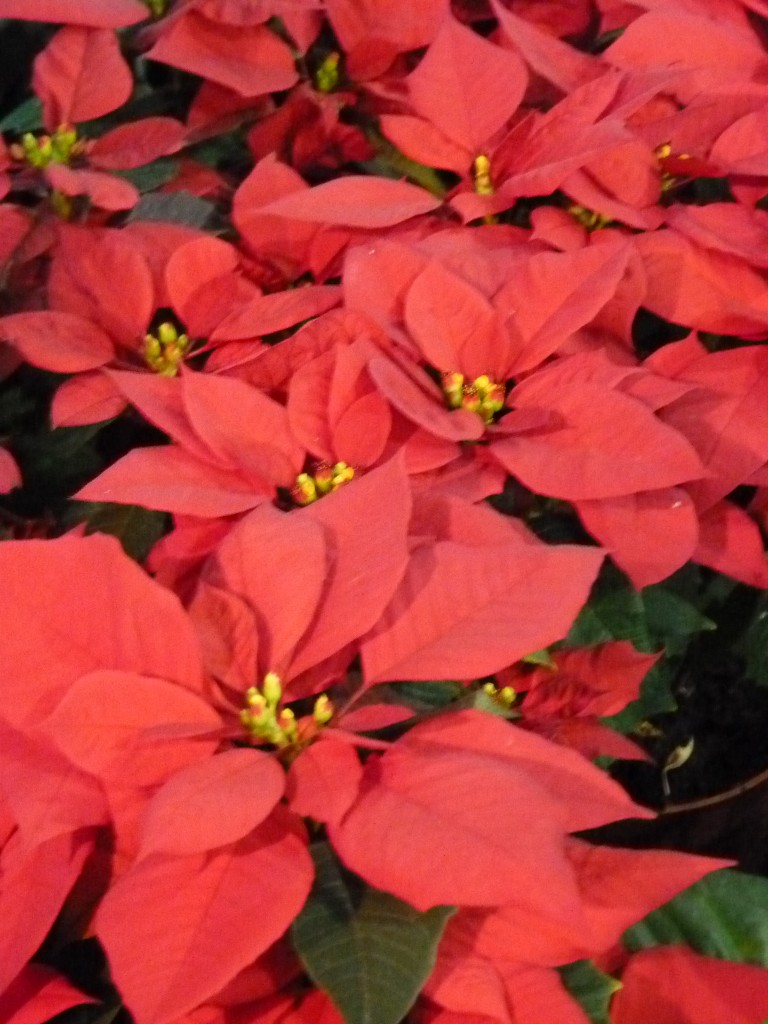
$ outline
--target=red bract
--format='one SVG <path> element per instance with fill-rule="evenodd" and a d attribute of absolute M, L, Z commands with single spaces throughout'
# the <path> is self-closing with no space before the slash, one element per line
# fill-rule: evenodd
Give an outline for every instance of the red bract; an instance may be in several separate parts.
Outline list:
<path fill-rule="evenodd" d="M 291 488 L 301 468 L 305 456 L 289 433 L 286 414 L 282 406 L 238 380 L 195 373 L 183 374 L 179 379 L 112 372 L 111 379 L 127 399 L 176 441 L 175 445 L 134 449 L 79 492 L 78 497 L 84 500 L 104 500 L 140 504 L 177 513 L 208 517 L 233 515 L 275 498 L 277 487 Z"/>
<path fill-rule="evenodd" d="M 644 1024 L 651 1018 L 658 1024 L 719 1024 L 725 1017 L 736 1024 L 759 1024 L 768 1010 L 768 971 L 756 966 L 728 962 L 698 955 L 686 947 L 660 946 L 634 953 L 622 976 L 622 985 L 614 1000 L 611 1017 L 613 1024 Z"/>
<path fill-rule="evenodd" d="M 134 24 L 148 18 L 148 10 L 142 0 L 0 0 L 0 17 L 80 25 L 97 28 L 117 28 Z"/>
<path fill-rule="evenodd" d="M 632 803 L 619 787 L 579 756 L 494 718 L 475 712 L 462 712 L 416 727 L 381 757 L 372 757 L 365 767 L 357 799 L 340 822 L 329 823 L 330 838 L 345 863 L 373 885 L 389 891 L 422 910 L 450 902 L 472 906 L 545 900 L 548 907 L 577 908 L 578 899 L 574 884 L 565 871 L 565 834 L 624 816 L 644 816 L 647 812 Z M 440 871 L 434 871 L 434 850 L 440 850 Z"/>

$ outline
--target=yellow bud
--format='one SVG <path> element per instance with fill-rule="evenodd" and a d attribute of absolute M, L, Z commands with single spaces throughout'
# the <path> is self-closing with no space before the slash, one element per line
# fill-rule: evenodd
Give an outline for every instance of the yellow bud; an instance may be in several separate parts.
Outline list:
<path fill-rule="evenodd" d="M 447 371 L 442 374 L 441 378 L 443 391 L 446 397 L 447 403 L 450 408 L 456 409 L 461 407 L 464 387 L 464 375 L 456 371 Z"/>
<path fill-rule="evenodd" d="M 322 694 L 316 699 L 313 710 L 313 716 L 316 723 L 320 725 L 324 725 L 333 717 L 334 711 L 334 706 L 326 694 Z"/>
<path fill-rule="evenodd" d="M 318 499 L 318 491 L 314 480 L 308 473 L 302 473 L 297 476 L 296 481 L 291 491 L 291 495 L 295 503 L 302 506 L 310 504 Z"/>
<path fill-rule="evenodd" d="M 331 52 L 326 57 L 318 68 L 315 75 L 315 86 L 317 90 L 324 93 L 328 93 L 334 90 L 338 84 L 340 75 L 339 72 L 340 56 L 338 52 Z"/>
<path fill-rule="evenodd" d="M 262 690 L 265 700 L 270 707 L 275 708 L 281 699 L 282 693 L 282 689 L 280 677 L 274 672 L 271 671 L 266 673 L 262 686 Z"/>
<path fill-rule="evenodd" d="M 289 708 L 283 708 L 280 712 L 277 718 L 277 724 L 283 735 L 285 742 L 294 742 L 297 737 L 297 727 L 294 712 Z"/>
<path fill-rule="evenodd" d="M 515 701 L 517 695 L 515 689 L 510 686 L 505 686 L 499 692 L 499 696 L 503 703 L 509 706 Z"/>
<path fill-rule="evenodd" d="M 490 160 L 486 155 L 480 154 L 474 159 L 472 171 L 474 187 L 475 192 L 480 195 L 492 195 L 494 190 L 490 174 Z"/>
<path fill-rule="evenodd" d="M 168 322 L 164 322 L 159 325 L 157 336 L 158 340 L 161 345 L 166 345 L 172 342 L 176 342 L 178 338 L 178 333 L 174 325 Z"/>
<path fill-rule="evenodd" d="M 483 684 L 482 688 L 483 692 L 484 692 L 490 696 L 496 696 L 498 692 L 496 687 L 493 683 L 490 682 Z"/>

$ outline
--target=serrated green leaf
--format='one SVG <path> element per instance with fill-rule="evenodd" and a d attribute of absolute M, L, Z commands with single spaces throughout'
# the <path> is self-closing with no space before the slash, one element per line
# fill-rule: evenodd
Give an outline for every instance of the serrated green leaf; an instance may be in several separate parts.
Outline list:
<path fill-rule="evenodd" d="M 0 131 L 20 133 L 39 130 L 43 127 L 43 118 L 41 101 L 37 97 L 33 96 L 24 101 L 15 108 L 0 121 Z"/>
<path fill-rule="evenodd" d="M 750 875 L 731 869 L 725 869 L 711 873 L 632 927 L 625 934 L 622 941 L 633 951 L 659 945 L 685 943 L 701 954 L 768 968 L 768 878 Z"/>
<path fill-rule="evenodd" d="M 311 979 L 330 996 L 347 1024 L 399 1024 L 412 1005 L 434 966 L 438 943 L 453 908 L 439 907 L 422 913 L 391 895 L 371 888 L 339 864 L 329 844 L 322 842 L 313 845 L 312 852 L 316 867 L 316 879 L 308 901 L 291 928 L 294 945 Z"/>
<path fill-rule="evenodd" d="M 137 505 L 126 505 L 103 502 L 84 502 L 78 501 L 72 503 L 72 510 L 67 519 L 72 522 L 86 522 L 88 533 L 100 532 L 113 535 L 120 541 L 123 548 L 128 555 L 138 561 L 144 561 L 155 542 L 164 534 L 168 518 L 165 513 L 147 509 Z"/>
<path fill-rule="evenodd" d="M 609 1005 L 613 994 L 621 988 L 621 983 L 611 976 L 602 972 L 589 960 L 582 960 L 557 968 L 565 987 L 582 1008 L 592 1024 L 610 1024 Z"/>

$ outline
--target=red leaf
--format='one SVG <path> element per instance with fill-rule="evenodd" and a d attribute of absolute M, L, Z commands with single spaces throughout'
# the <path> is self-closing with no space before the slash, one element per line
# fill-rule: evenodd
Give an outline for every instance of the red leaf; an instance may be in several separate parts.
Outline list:
<path fill-rule="evenodd" d="M 437 127 L 444 135 L 461 143 L 470 153 L 468 164 L 478 155 L 484 152 L 491 136 L 504 125 L 520 104 L 527 85 L 527 71 L 517 54 L 494 45 L 448 16 L 418 67 L 407 79 L 410 96 L 416 112 Z"/>
<path fill-rule="evenodd" d="M 135 448 L 74 494 L 76 500 L 113 502 L 138 505 L 175 514 L 214 518 L 237 514 L 274 498 L 274 487 L 244 479 L 242 470 L 221 468 L 198 459 L 176 446 Z"/>
<path fill-rule="evenodd" d="M 408 480 L 400 458 L 395 458 L 302 510 L 297 514 L 320 524 L 325 532 L 331 557 L 327 565 L 323 591 L 316 616 L 294 656 L 290 675 L 295 676 L 329 657 L 360 636 L 378 620 L 405 572 L 408 559 L 407 535 L 411 504 Z"/>
<path fill-rule="evenodd" d="M 282 513 L 270 506 L 262 506 L 241 521 L 220 544 L 206 575 L 206 579 L 241 597 L 256 614 L 259 638 L 259 666 L 262 673 L 273 671 L 284 675 L 296 647 L 307 630 L 316 612 L 328 568 L 324 530 L 303 515 Z"/>
<path fill-rule="evenodd" d="M 154 794 L 144 814 L 139 859 L 155 854 L 187 855 L 201 853 L 242 839 L 266 818 L 282 795 L 285 785 L 285 774 L 276 760 L 267 754 L 254 749 L 236 748 L 221 752 L 212 758 L 196 762 L 176 773 Z"/>
<path fill-rule="evenodd" d="M 521 337 L 517 356 L 505 362 L 506 377 L 511 366 L 518 372 L 533 368 L 552 354 L 578 330 L 588 324 L 614 296 L 625 271 L 632 250 L 621 240 L 615 244 L 605 243 L 569 253 L 538 253 L 517 262 L 515 272 L 494 298 L 494 304 L 508 320 Z"/>
<path fill-rule="evenodd" d="M 102 116 L 123 105 L 131 95 L 133 80 L 131 70 L 123 57 L 114 30 L 68 26 L 59 30 L 34 62 L 33 87 L 43 103 L 45 122 L 50 130 L 62 125 L 91 120 Z"/>
<path fill-rule="evenodd" d="M 396 19 L 392 17 L 391 0 L 327 0 L 327 11 L 329 20 L 344 50 L 348 52 L 371 40 L 385 40 L 393 45 L 397 52 L 417 49 L 427 45 L 433 38 L 448 6 L 446 0 L 414 0 L 400 10 Z"/>
<path fill-rule="evenodd" d="M 565 858 L 564 833 L 597 823 L 644 812 L 629 800 L 619 786 L 581 757 L 494 717 L 477 712 L 461 712 L 415 727 L 380 758 L 370 758 L 366 765 L 359 797 L 340 824 L 330 826 L 331 841 L 346 864 L 374 886 L 390 892 L 421 910 L 440 904 L 487 905 L 516 902 L 517 894 L 535 893 L 565 914 L 579 912 L 579 899 Z"/>
<path fill-rule="evenodd" d="M 338 823 L 356 798 L 362 774 L 362 767 L 355 749 L 351 744 L 334 739 L 327 735 L 318 742 L 307 747 L 292 764 L 288 774 L 287 795 L 291 808 L 299 815 L 320 821 Z"/>
<path fill-rule="evenodd" d="M 528 379 L 514 391 L 516 407 L 544 408 L 562 416 L 562 426 L 530 431 L 493 443 L 492 453 L 505 468 L 533 491 L 550 496 L 573 500 L 614 497 L 666 487 L 705 476 L 706 472 L 694 449 L 683 434 L 671 429 L 651 413 L 644 404 L 624 394 L 586 381 L 560 382 L 558 378 L 560 367 L 555 363 L 553 370 L 546 369 Z"/>
<path fill-rule="evenodd" d="M 211 853 L 172 858 L 155 854 L 141 861 L 119 879 L 102 901 L 96 916 L 95 930 L 107 953 L 112 976 L 137 1024 L 167 1024 L 209 999 L 280 937 L 300 910 L 310 890 L 314 867 L 304 841 L 296 836 L 284 817 L 271 817 L 246 838 L 233 845 Z"/>
<path fill-rule="evenodd" d="M 683 946 L 660 946 L 634 953 L 622 976 L 622 984 L 612 1003 L 612 1019 L 615 1024 L 646 1024 L 651 1020 L 656 1024 L 738 1024 L 756 1024 L 768 1015 L 768 971 L 760 967 L 702 956 Z"/>
<path fill-rule="evenodd" d="M 219 741 L 209 737 L 221 729 L 221 719 L 211 706 L 197 694 L 164 679 L 111 670 L 90 672 L 72 685 L 57 706 L 41 725 L 42 730 L 72 762 L 85 771 L 114 783 L 123 781 L 127 773 L 134 786 L 158 785 L 173 773 L 210 756 Z M 180 735 L 171 739 L 157 738 L 154 743 L 149 739 L 159 727 L 179 729 Z"/>
<path fill-rule="evenodd" d="M 513 44 L 518 53 L 535 72 L 568 94 L 586 82 L 603 74 L 606 66 L 600 59 L 576 49 L 533 21 L 517 15 L 496 0 L 492 0 L 492 7 L 504 34 Z"/>
<path fill-rule="evenodd" d="M 675 375 L 684 382 L 698 386 L 660 412 L 664 419 L 692 441 L 709 473 L 709 478 L 691 484 L 688 489 L 700 511 L 713 505 L 744 482 L 768 461 L 768 410 L 764 396 L 765 381 L 768 370 L 768 349 L 755 345 L 731 350 L 704 354 L 683 366 Z"/>
<path fill-rule="evenodd" d="M 94 323 L 73 313 L 50 311 L 34 311 L 14 314 L 0 319 L 0 337 L 18 350 L 25 360 L 33 365 L 59 373 L 75 373 L 104 365 L 114 357 L 114 346 L 108 335 Z"/>
<path fill-rule="evenodd" d="M 131 169 L 145 165 L 161 157 L 178 151 L 184 144 L 186 130 L 183 124 L 174 118 L 157 116 L 145 118 L 117 126 L 94 141 L 88 153 L 89 162 L 96 168 L 107 170 Z"/>
<path fill-rule="evenodd" d="M 176 596 L 157 585 L 123 553 L 117 540 L 103 534 L 84 538 L 66 537 L 49 541 L 8 541 L 0 546 L 0 566 L 4 583 L 0 593 L 0 618 L 15 625 L 2 633 L 0 648 L 3 681 L 2 712 L 13 724 L 39 717 L 50 709 L 50 703 L 83 674 L 100 668 L 121 669 L 174 680 L 193 689 L 200 689 L 201 669 L 197 642 L 189 621 Z"/>
<path fill-rule="evenodd" d="M 758 525 L 745 511 L 725 499 L 705 512 L 700 518 L 699 542 L 692 556 L 693 560 L 751 586 L 764 588 L 768 587 L 768 559 Z"/>
<path fill-rule="evenodd" d="M 98 171 L 79 169 L 57 164 L 50 164 L 44 172 L 49 182 L 54 188 L 68 196 L 87 195 L 95 206 L 109 211 L 130 209 L 137 203 L 140 197 L 138 189 L 129 181 Z"/>
<path fill-rule="evenodd" d="M 28 0 L 0 0 L 0 17 L 7 18 L 62 23 L 100 28 L 117 28 L 131 25 L 146 19 L 148 15 L 146 5 L 140 0 L 36 0 L 32 3 Z"/>
<path fill-rule="evenodd" d="M 19 828 L 19 838 L 24 850 L 29 851 L 55 837 L 76 832 L 80 828 L 107 824 L 109 819 L 103 793 L 95 779 L 81 771 L 49 744 L 20 732 L 0 720 L 3 767 L 0 791 Z"/>
<path fill-rule="evenodd" d="M 737 75 L 740 82 L 750 77 L 765 61 L 764 51 L 756 35 L 746 29 L 724 23 L 723 19 L 714 20 L 702 14 L 673 9 L 649 11 L 634 20 L 604 54 L 604 58 L 614 66 L 633 69 L 668 67 L 714 71 L 722 77 L 731 78 Z"/>
<path fill-rule="evenodd" d="M 544 545 L 521 548 L 518 542 L 477 548 L 451 542 L 422 545 L 414 551 L 405 577 L 393 600 L 360 647 L 367 686 L 388 680 L 457 678 L 474 679 L 492 673 L 563 637 L 567 632 L 588 595 L 603 557 L 602 551 L 572 546 L 549 547 Z"/>
<path fill-rule="evenodd" d="M 440 263 L 432 260 L 415 279 L 405 296 L 404 317 L 408 329 L 424 355 L 426 362 L 442 372 L 460 371 L 472 379 L 486 373 L 493 380 L 507 380 L 510 359 L 510 341 L 498 314 L 481 293 L 460 277 L 447 271 Z"/>
<path fill-rule="evenodd" d="M 21 485 L 22 481 L 20 470 L 12 455 L 4 448 L 0 448 L 0 493 L 6 493 Z"/>
<path fill-rule="evenodd" d="M 127 404 L 121 393 L 107 375 L 97 371 L 81 373 L 63 382 L 57 390 L 52 400 L 50 416 L 53 427 L 61 427 L 83 425 L 100 422 L 117 416 L 124 410 Z"/>
<path fill-rule="evenodd" d="M 323 313 L 339 304 L 341 300 L 341 289 L 337 286 L 316 285 L 293 290 L 260 296 L 241 309 L 233 311 L 212 333 L 211 339 L 215 341 L 252 338 L 276 332 Z"/>
<path fill-rule="evenodd" d="M 298 76 L 289 47 L 266 27 L 230 25 L 204 17 L 195 10 L 189 10 L 167 27 L 153 47 L 144 55 L 149 59 L 159 61 L 198 75 L 210 81 L 216 82 L 244 96 L 255 97 L 290 88 L 297 82 Z"/>
<path fill-rule="evenodd" d="M 260 213 L 308 222 L 366 228 L 378 228 L 396 225 L 413 217 L 430 212 L 440 206 L 441 201 L 422 188 L 403 181 L 358 175 L 350 175 L 329 181 L 310 189 L 292 192 L 261 207 Z"/>
<path fill-rule="evenodd" d="M 37 964 L 28 964 L 0 998 L 0 1018 L 7 1024 L 38 1024 L 76 1006 L 96 1002 L 93 998 L 78 990 L 54 970 Z"/>
<path fill-rule="evenodd" d="M 432 125 L 427 119 L 407 115 L 382 114 L 380 118 L 380 127 L 383 134 L 402 152 L 412 159 L 427 166 L 449 170 L 464 177 L 472 166 L 473 155 L 465 146 L 453 141 Z"/>
<path fill-rule="evenodd" d="M 116 230 L 97 231 L 68 224 L 59 234 L 59 241 L 52 263 L 48 284 L 49 301 L 53 309 L 85 317 L 102 327 L 132 355 L 138 354 L 155 308 L 155 289 L 149 265 L 140 249 L 131 238 Z M 116 290 L 115 282 L 119 280 L 122 288 Z"/>
<path fill-rule="evenodd" d="M 244 599 L 231 592 L 212 585 L 203 580 L 198 585 L 188 609 L 202 647 L 204 663 L 207 671 L 218 681 L 224 683 L 233 690 L 244 693 L 253 683 L 258 665 L 257 659 L 259 636 L 254 613 Z M 225 524 L 228 533 L 230 524 Z M 175 533 L 178 540 L 178 529 Z"/>
<path fill-rule="evenodd" d="M 284 407 L 252 387 L 234 378 L 196 373 L 187 373 L 182 378 L 182 398 L 191 426 L 207 447 L 212 456 L 224 467 L 243 470 L 251 480 L 279 486 L 291 486 L 304 461 L 305 453 L 290 434 L 287 413 Z"/>
<path fill-rule="evenodd" d="M 662 581 L 684 565 L 692 556 L 699 539 L 699 526 L 695 508 L 689 495 L 679 487 L 645 492 L 624 496 L 575 502 L 576 509 L 585 527 L 630 578 L 637 589 Z"/>
<path fill-rule="evenodd" d="M 612 949 L 627 928 L 709 873 L 729 863 L 709 858 L 668 851 L 641 851 L 596 847 L 575 839 L 566 841 L 569 860 L 575 873 L 582 904 L 579 914 L 570 918 L 559 916 L 546 900 L 545 893 L 529 895 L 528 904 L 517 901 L 513 904 L 490 911 L 463 911 L 449 925 L 448 938 L 457 955 L 479 955 L 498 965 L 519 961 L 546 966 L 556 966 L 584 958 L 595 958 Z"/>
<path fill-rule="evenodd" d="M 91 850 L 92 844 L 82 832 L 75 835 L 60 835 L 38 845 L 29 853 L 21 851 L 17 835 L 6 843 L 1 856 L 3 883 L 0 887 L 0 992 L 7 994 L 8 987 L 36 952 L 50 930 L 66 898 L 76 881 Z"/>
<path fill-rule="evenodd" d="M 467 409 L 450 410 L 445 405 L 442 393 L 435 383 L 422 371 L 415 367 L 410 373 L 393 361 L 382 356 L 372 358 L 367 369 L 378 389 L 391 405 L 410 421 L 436 437 L 451 441 L 470 441 L 479 440 L 485 432 L 485 423 L 481 417 Z M 417 372 L 422 379 L 414 380 Z"/>

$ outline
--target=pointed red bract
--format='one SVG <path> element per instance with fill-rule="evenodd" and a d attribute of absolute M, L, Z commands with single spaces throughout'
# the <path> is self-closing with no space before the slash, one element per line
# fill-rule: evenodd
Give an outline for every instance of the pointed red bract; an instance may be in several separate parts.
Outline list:
<path fill-rule="evenodd" d="M 444 541 L 432 546 L 422 545 L 413 552 L 405 578 L 394 599 L 362 645 L 364 675 L 368 685 L 388 680 L 442 678 L 447 665 L 455 678 L 472 679 L 492 673 L 564 636 L 588 595 L 604 554 L 598 550 L 568 546 L 553 548 L 542 545 L 520 547 L 519 541 L 505 546 L 472 547 Z"/>
<path fill-rule="evenodd" d="M 265 819 L 282 795 L 285 782 L 284 772 L 276 760 L 261 751 L 237 748 L 223 751 L 211 759 L 193 764 L 172 776 L 154 795 L 147 807 L 143 820 L 139 859 L 155 854 L 187 855 L 205 852 L 241 839 Z"/>
<path fill-rule="evenodd" d="M 36 0 L 32 3 L 28 0 L 0 0 L 0 17 L 80 25 L 99 28 L 117 28 L 134 24 L 148 18 L 148 12 L 143 0 Z"/>
<path fill-rule="evenodd" d="M 474 158 L 484 152 L 492 135 L 501 128 L 518 107 L 527 85 L 527 74 L 522 60 L 510 50 L 503 50 L 448 16 L 418 67 L 407 79 L 409 94 L 416 112 L 449 138 L 461 143 L 467 152 L 467 173 Z"/>
<path fill-rule="evenodd" d="M 63 124 L 72 124 L 100 117 L 123 105 L 131 94 L 133 83 L 131 70 L 122 56 L 116 35 L 110 30 L 68 26 L 60 30 L 35 60 L 33 82 L 34 89 L 42 101 L 46 126 L 52 130 Z"/>
<path fill-rule="evenodd" d="M 300 910 L 310 890 L 314 869 L 304 841 L 295 834 L 286 816 L 271 817 L 241 841 L 209 853 L 176 857 L 154 854 L 140 861 L 109 890 L 96 913 L 95 930 L 108 955 L 112 977 L 137 1024 L 169 1024 L 211 997 L 280 937 Z"/>
<path fill-rule="evenodd" d="M 32 365 L 60 373 L 74 373 L 102 366 L 114 357 L 114 346 L 108 335 L 97 325 L 73 313 L 49 311 L 17 313 L 0 319 L 0 339 L 8 342 Z"/>
<path fill-rule="evenodd" d="M 254 97 L 289 88 L 296 83 L 298 77 L 289 47 L 273 32 L 261 25 L 249 26 L 227 24 L 209 19 L 192 9 L 173 21 L 145 57 L 188 71 L 233 90 L 243 96 Z"/>
<path fill-rule="evenodd" d="M 149 579 L 141 569 L 125 557 L 116 539 L 102 535 L 85 538 L 66 537 L 52 541 L 6 542 L 0 546 L 0 567 L 4 582 L 0 596 L 0 618 L 14 626 L 5 631 L 2 652 L 3 696 L 0 700 L 0 710 L 14 724 L 40 717 L 50 709 L 50 700 L 63 695 L 73 682 L 90 671 L 105 668 L 143 672 L 197 689 L 200 685 L 201 668 L 196 638 L 178 599 Z M 77 594 L 77 603 L 72 605 L 72 594 Z"/>
<path fill-rule="evenodd" d="M 77 989 L 61 975 L 49 968 L 36 964 L 29 964 L 19 975 L 0 999 L 0 1018 L 7 1024 L 37 1024 L 41 1021 L 48 1020 L 65 1011 L 77 1006 L 96 1002 L 97 1001 Z"/>
<path fill-rule="evenodd" d="M 400 223 L 418 215 L 428 213 L 440 206 L 440 200 L 423 189 L 405 182 L 384 178 L 351 175 L 326 182 L 308 190 L 302 190 L 286 195 L 263 206 L 261 212 L 266 215 L 283 217 L 313 223 L 365 228 L 381 228 Z"/>
<path fill-rule="evenodd" d="M 340 823 L 330 826 L 331 841 L 344 862 L 374 886 L 389 891 L 422 910 L 439 904 L 490 905 L 532 899 L 544 900 L 566 914 L 579 912 L 575 883 L 566 868 L 564 834 L 617 818 L 647 813 L 630 801 L 619 787 L 579 755 L 559 748 L 502 720 L 477 712 L 461 712 L 415 727 L 381 757 L 368 760 L 357 799 Z M 439 870 L 435 870 L 434 851 L 440 850 Z"/>
<path fill-rule="evenodd" d="M 650 1019 L 656 1024 L 722 1024 L 726 1020 L 731 1024 L 757 1024 L 768 1015 L 768 970 L 760 967 L 702 956 L 683 946 L 660 946 L 634 953 L 621 977 L 622 985 L 613 1002 L 611 1017 L 613 1024 L 646 1024 Z"/>

